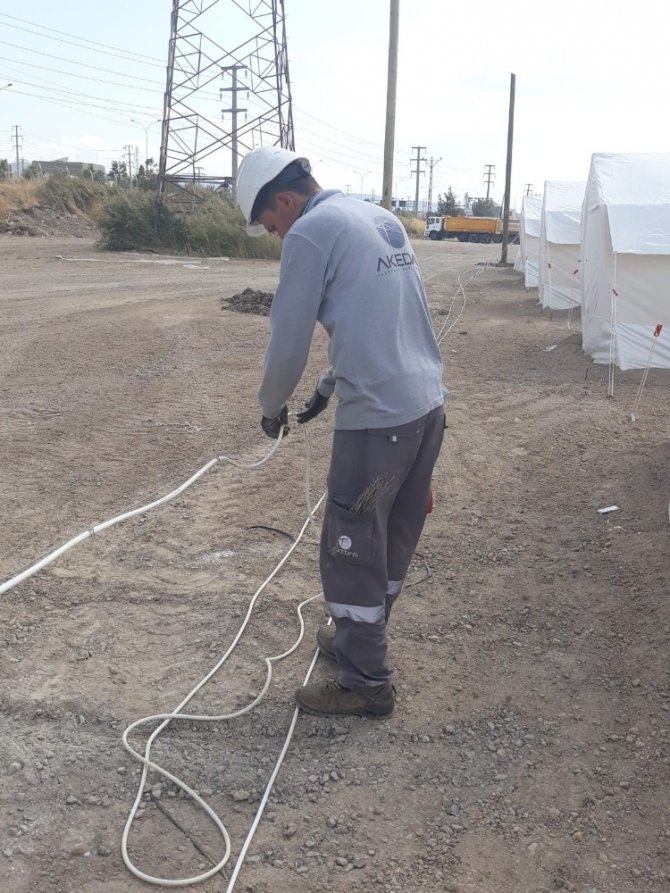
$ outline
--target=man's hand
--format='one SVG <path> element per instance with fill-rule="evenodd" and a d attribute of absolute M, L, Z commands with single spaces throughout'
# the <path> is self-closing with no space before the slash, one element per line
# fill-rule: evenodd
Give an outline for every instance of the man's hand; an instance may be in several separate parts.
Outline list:
<path fill-rule="evenodd" d="M 297 423 L 302 424 L 307 422 L 314 418 L 326 408 L 330 399 L 324 396 L 316 389 L 309 400 L 304 403 L 306 409 L 296 415 Z"/>
<path fill-rule="evenodd" d="M 266 435 L 274 440 L 278 439 L 280 431 L 283 429 L 283 436 L 287 436 L 290 429 L 287 424 L 288 420 L 288 408 L 285 404 L 278 416 L 274 418 L 268 418 L 262 415 L 261 424 L 262 428 Z"/>

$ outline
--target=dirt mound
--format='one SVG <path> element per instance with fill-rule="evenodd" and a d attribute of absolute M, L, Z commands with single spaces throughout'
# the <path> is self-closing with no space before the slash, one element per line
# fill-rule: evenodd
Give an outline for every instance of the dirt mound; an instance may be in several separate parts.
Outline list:
<path fill-rule="evenodd" d="M 268 316 L 270 312 L 272 302 L 274 295 L 271 293 L 252 289 L 248 287 L 242 291 L 232 296 L 221 300 L 221 308 L 243 313 L 250 313 L 259 315 Z"/>
<path fill-rule="evenodd" d="M 54 236 L 84 238 L 96 238 L 99 234 L 97 227 L 89 220 L 75 214 L 46 207 L 37 206 L 32 208 L 11 211 L 5 219 L 0 219 L 0 233 L 11 235 L 46 236 Z"/>

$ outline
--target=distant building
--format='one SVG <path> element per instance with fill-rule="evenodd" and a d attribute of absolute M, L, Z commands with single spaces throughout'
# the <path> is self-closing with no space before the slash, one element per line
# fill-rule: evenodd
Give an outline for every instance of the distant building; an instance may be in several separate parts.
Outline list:
<path fill-rule="evenodd" d="M 87 162 L 69 161 L 67 157 L 62 158 L 50 161 L 40 161 L 36 160 L 32 163 L 41 171 L 42 178 L 46 179 L 57 174 L 64 174 L 72 177 L 87 178 L 91 179 L 91 173 L 105 175 L 105 170 L 104 166 L 98 164 Z"/>

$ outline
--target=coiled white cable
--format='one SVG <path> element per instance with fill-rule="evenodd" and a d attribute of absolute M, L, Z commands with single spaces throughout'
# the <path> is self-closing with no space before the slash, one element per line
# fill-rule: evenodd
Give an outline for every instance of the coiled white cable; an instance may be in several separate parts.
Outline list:
<path fill-rule="evenodd" d="M 273 663 L 283 660 L 297 649 L 303 638 L 305 631 L 302 607 L 320 596 L 320 592 L 301 602 L 297 609 L 300 626 L 299 636 L 291 647 L 279 655 L 264 658 L 266 665 L 266 680 L 259 694 L 246 706 L 230 713 L 215 715 L 185 714 L 180 712 L 225 663 L 239 642 L 248 624 L 259 596 L 283 566 L 298 545 L 310 523 L 311 513 L 304 523 L 298 535 L 277 566 L 261 585 L 252 598 L 241 626 L 231 644 L 217 663 L 200 681 L 172 712 L 152 715 L 137 720 L 125 729 L 122 737 L 123 745 L 130 754 L 144 766 L 139 782 L 137 794 L 125 825 L 122 837 L 122 856 L 127 867 L 135 876 L 150 883 L 172 887 L 183 886 L 203 881 L 217 873 L 224 867 L 230 856 L 231 847 L 229 835 L 222 821 L 206 801 L 183 781 L 150 759 L 151 746 L 158 735 L 173 719 L 213 722 L 233 719 L 249 712 L 263 700 L 271 683 Z M 201 874 L 181 879 L 158 878 L 145 873 L 135 866 L 128 853 L 128 837 L 144 792 L 144 786 L 150 768 L 174 783 L 194 800 L 213 821 L 225 842 L 225 853 L 217 864 Z M 136 727 L 157 721 L 161 723 L 151 734 L 147 741 L 143 756 L 128 743 L 128 736 Z M 316 505 L 314 511 L 318 508 L 325 497 L 325 492 Z M 257 817 L 260 822 L 260 813 Z"/>

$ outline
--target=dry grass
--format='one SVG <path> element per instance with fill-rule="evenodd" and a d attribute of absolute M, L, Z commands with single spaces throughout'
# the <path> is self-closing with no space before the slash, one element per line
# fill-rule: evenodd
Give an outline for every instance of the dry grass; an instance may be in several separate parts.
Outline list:
<path fill-rule="evenodd" d="M 17 181 L 0 181 L 0 217 L 19 211 L 26 210 L 38 206 L 43 203 L 43 195 L 40 182 L 31 180 L 21 180 Z"/>
<path fill-rule="evenodd" d="M 399 215 L 399 219 L 405 228 L 409 236 L 415 238 L 422 237 L 423 239 L 426 223 L 424 219 L 403 215 Z"/>

